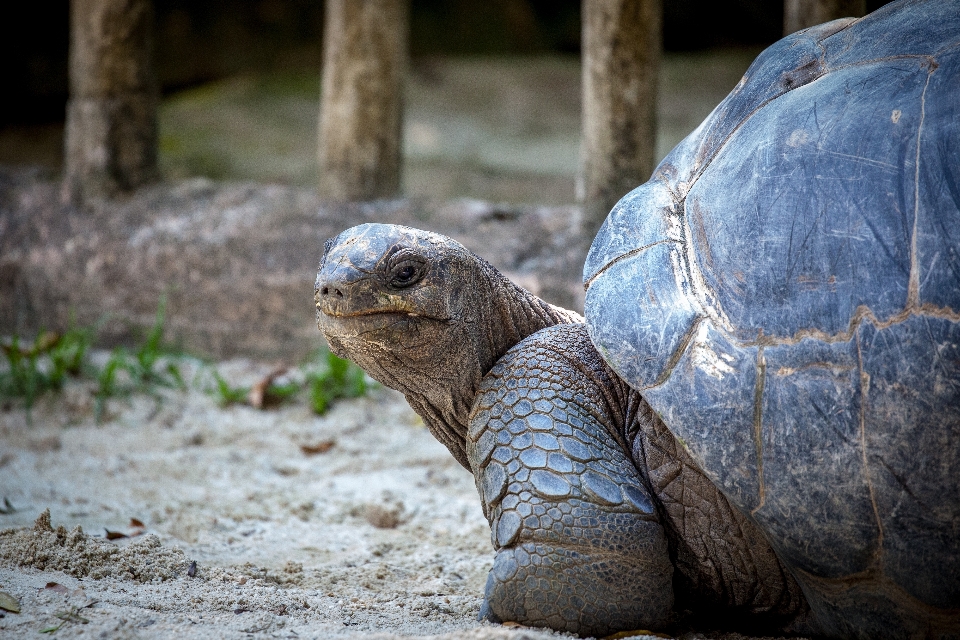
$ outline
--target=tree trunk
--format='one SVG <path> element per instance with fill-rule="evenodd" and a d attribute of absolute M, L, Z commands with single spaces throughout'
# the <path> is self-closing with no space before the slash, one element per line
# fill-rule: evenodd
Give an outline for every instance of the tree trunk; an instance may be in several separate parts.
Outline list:
<path fill-rule="evenodd" d="M 112 196 L 139 186 L 155 177 L 157 162 L 157 132 L 156 113 L 158 92 L 152 64 L 153 30 L 153 10 L 151 0 L 71 0 L 70 93 L 66 116 L 64 197 L 73 201 Z"/>
<path fill-rule="evenodd" d="M 657 87 L 662 37 L 662 9 L 660 0 L 583 0 L 583 87 L 583 136 L 581 150 L 581 171 L 578 195 L 583 205 L 584 214 L 582 234 L 591 239 L 611 209 L 622 196 L 648 179 L 654 167 L 656 131 Z"/>
<path fill-rule="evenodd" d="M 784 0 L 784 34 L 788 35 L 797 31 L 826 22 L 845 17 L 863 17 L 866 13 L 866 0 Z"/>
<path fill-rule="evenodd" d="M 329 0 L 326 5 L 324 37 L 324 53 L 319 134 L 319 191 L 322 198 L 341 201 L 366 200 L 396 196 L 400 189 L 402 110 L 402 92 L 408 57 L 409 0 Z"/>

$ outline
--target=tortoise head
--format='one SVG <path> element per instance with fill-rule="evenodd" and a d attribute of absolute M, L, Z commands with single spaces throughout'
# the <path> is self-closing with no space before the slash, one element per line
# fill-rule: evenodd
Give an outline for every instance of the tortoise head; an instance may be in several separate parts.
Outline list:
<path fill-rule="evenodd" d="M 376 378 L 381 368 L 403 368 L 394 374 L 405 377 L 425 365 L 438 364 L 437 359 L 449 360 L 451 341 L 461 336 L 464 322 L 476 315 L 471 298 L 476 298 L 474 256 L 459 243 L 434 233 L 394 225 L 365 224 L 347 230 L 327 242 L 315 284 L 315 298 L 318 326 L 337 355 L 354 360 Z M 394 388 L 393 380 L 380 381 Z"/>
<path fill-rule="evenodd" d="M 377 381 L 403 393 L 437 438 L 449 447 L 460 462 L 467 466 L 464 441 L 469 414 L 481 379 L 510 347 L 541 328 L 562 322 L 581 321 L 577 314 L 551 306 L 508 280 L 490 265 L 457 242 L 439 234 L 396 225 L 366 224 L 349 229 L 327 242 L 314 287 L 318 326 L 336 355 L 353 360 Z"/>

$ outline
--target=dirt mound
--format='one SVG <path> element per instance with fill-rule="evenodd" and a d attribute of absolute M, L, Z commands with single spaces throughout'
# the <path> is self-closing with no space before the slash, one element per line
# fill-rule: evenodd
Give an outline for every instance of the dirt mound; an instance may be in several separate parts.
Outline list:
<path fill-rule="evenodd" d="M 358 223 L 388 221 L 441 232 L 462 242 L 525 287 L 550 302 L 575 309 L 582 308 L 581 266 L 586 247 L 579 244 L 574 222 L 579 217 L 575 207 L 511 206 L 476 201 L 424 202 L 408 199 L 346 204 L 325 203 L 310 189 L 278 185 L 215 183 L 200 179 L 151 186 L 118 201 L 97 203 L 88 210 L 64 209 L 59 198 L 59 182 L 0 168 L 0 335 L 31 335 L 42 329 L 64 331 L 72 318 L 77 326 L 99 325 L 98 342 L 111 345 L 136 342 L 140 328 L 152 327 L 159 300 L 166 299 L 166 338 L 193 353 L 219 357 L 249 356 L 300 361 L 324 342 L 314 320 L 313 290 L 316 268 L 327 239 Z"/>
<path fill-rule="evenodd" d="M 33 528 L 11 529 L 0 531 L 0 561 L 22 567 L 26 566 L 41 570 L 59 570 L 78 578 L 102 579 L 108 577 L 117 577 L 135 580 L 143 583 L 173 579 L 187 574 L 190 562 L 180 548 L 162 546 L 157 536 L 150 533 L 134 539 L 124 547 L 86 534 L 79 525 L 69 532 L 62 524 L 53 529 L 49 508 L 36 519 Z"/>

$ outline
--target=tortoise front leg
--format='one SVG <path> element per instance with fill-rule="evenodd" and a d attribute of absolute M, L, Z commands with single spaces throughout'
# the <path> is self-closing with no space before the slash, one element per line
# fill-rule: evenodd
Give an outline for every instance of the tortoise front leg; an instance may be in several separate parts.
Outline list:
<path fill-rule="evenodd" d="M 618 630 L 658 628 L 668 622 L 673 606 L 672 570 L 666 538 L 650 496 L 633 464 L 602 422 L 607 418 L 597 380 L 535 339 L 532 344 L 522 343 L 506 354 L 485 378 L 471 416 L 467 450 L 497 554 L 487 582 L 481 617 L 495 621 L 509 621 L 590 635 L 604 635 Z"/>

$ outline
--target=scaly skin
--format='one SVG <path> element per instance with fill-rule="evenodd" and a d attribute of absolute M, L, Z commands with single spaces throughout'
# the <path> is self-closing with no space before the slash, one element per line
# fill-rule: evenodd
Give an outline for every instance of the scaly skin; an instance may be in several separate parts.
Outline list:
<path fill-rule="evenodd" d="M 780 628 L 806 610 L 802 595 L 756 527 L 733 508 L 701 471 L 640 396 L 619 379 L 595 350 L 583 324 L 566 324 L 541 330 L 506 353 L 484 379 L 471 416 L 467 450 L 498 554 L 486 588 L 484 614 L 491 619 L 520 620 L 583 634 L 602 635 L 621 629 L 662 628 L 669 620 L 675 595 L 687 607 L 730 614 L 739 611 L 755 627 Z"/>
<path fill-rule="evenodd" d="M 467 449 L 497 554 L 486 588 L 484 615 L 490 619 L 523 621 L 582 634 L 603 635 L 621 629 L 660 628 L 669 621 L 673 605 L 673 572 L 666 536 L 644 480 L 627 455 L 617 423 L 621 387 L 611 388 L 595 375 L 609 372 L 569 358 L 587 337 L 584 324 L 546 328 L 508 352 L 484 378 L 471 418 Z"/>
<path fill-rule="evenodd" d="M 756 527 L 728 504 L 639 395 L 614 374 L 594 348 L 579 315 L 548 304 L 516 286 L 456 242 L 432 233 L 388 225 L 361 225 L 329 241 L 316 281 L 318 324 L 336 354 L 353 359 L 382 384 L 401 391 L 434 434 L 475 477 L 497 554 L 486 587 L 481 617 L 592 635 L 637 628 L 662 628 L 672 620 L 675 601 L 700 611 L 739 610 L 760 626 L 780 629 L 808 611 L 801 592 Z"/>

